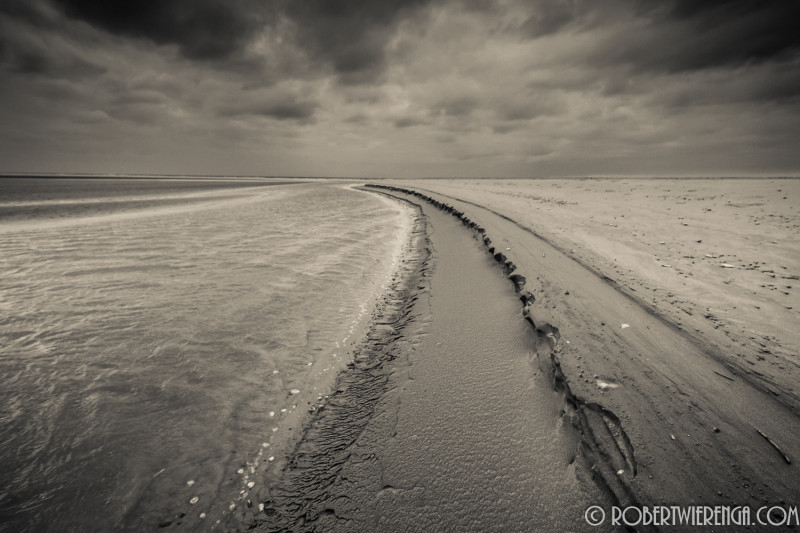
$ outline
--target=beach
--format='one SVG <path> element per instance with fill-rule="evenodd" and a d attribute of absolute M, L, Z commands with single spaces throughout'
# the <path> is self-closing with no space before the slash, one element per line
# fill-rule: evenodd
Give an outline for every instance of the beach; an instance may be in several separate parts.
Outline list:
<path fill-rule="evenodd" d="M 268 492 L 263 513 L 254 513 L 256 528 L 267 531 L 475 531 L 587 530 L 582 511 L 592 503 L 607 501 L 606 496 L 588 481 L 592 474 L 576 461 L 576 432 L 559 419 L 560 399 L 535 361 L 536 337 L 520 313 L 513 286 L 485 250 L 484 243 L 449 214 L 423 203 L 420 207 L 415 248 L 408 270 L 379 318 L 365 352 L 356 357 L 355 366 L 343 372 L 329 400 L 320 409 L 278 483 Z M 408 202 L 404 195 L 392 196 Z"/>
<path fill-rule="evenodd" d="M 798 212 L 799 180 L 739 179 L 589 179 L 581 180 L 502 181 L 436 181 L 433 189 L 447 197 L 480 204 L 516 221 L 597 274 L 612 279 L 617 288 L 645 307 L 720 351 L 728 364 L 754 379 L 794 408 L 799 405 L 796 374 L 800 339 L 796 330 L 800 301 L 797 283 L 800 267 L 800 216 Z M 434 183 L 414 183 L 424 191 Z"/>
<path fill-rule="evenodd" d="M 309 405 L 327 392 L 336 375 L 345 367 L 396 267 L 411 228 L 405 205 L 334 182 L 312 184 L 282 180 L 71 178 L 32 177 L 21 180 L 0 180 L 0 337 L 4 343 L 0 367 L 0 464 L 0 531 L 138 531 L 170 527 L 204 530 L 235 522 L 237 515 L 283 465 L 309 415 Z"/>
<path fill-rule="evenodd" d="M 796 377 L 800 219 L 796 211 L 800 180 L 667 179 L 433 180 L 407 181 L 268 180 L 264 182 L 125 182 L 125 194 L 116 193 L 118 183 L 86 180 L 41 196 L 32 186 L 0 204 L 6 319 L 2 324 L 8 356 L 3 360 L 5 451 L 1 531 L 177 530 L 218 531 L 617 531 L 627 526 L 610 523 L 612 509 L 735 508 L 765 509 L 775 523 L 797 502 L 800 418 Z M 726 530 L 776 530 L 769 523 L 727 523 Z M 628 527 L 642 531 L 668 529 L 638 522 Z M 591 524 L 600 509 L 605 521 Z"/>
<path fill-rule="evenodd" d="M 640 0 L 191 1 L 102 3 L 79 0 L 0 1 L 0 460 L 0 533 L 191 532 L 372 533 L 777 531 L 800 528 L 800 101 L 800 1 Z"/>
<path fill-rule="evenodd" d="M 324 490 L 306 499 L 304 491 L 291 491 L 292 481 L 314 471 L 314 461 L 290 460 L 284 481 L 265 501 L 265 516 L 254 516 L 254 525 L 262 530 L 527 531 L 549 524 L 559 530 L 590 530 L 582 512 L 589 507 L 720 506 L 759 508 L 793 505 L 799 488 L 795 473 L 800 423 L 797 416 L 795 304 L 792 282 L 797 278 L 797 180 L 595 180 L 425 180 L 377 184 L 369 189 L 420 205 L 428 224 L 431 254 L 424 267 L 427 277 L 406 316 L 413 317 L 383 342 L 395 355 L 376 366 L 386 377 L 385 391 L 356 435 L 339 451 L 348 458 Z M 504 289 L 476 277 L 482 268 L 464 256 L 464 248 L 474 248 L 504 280 Z M 726 530 L 766 530 L 774 526 L 754 522 L 730 525 Z M 542 464 L 523 459 L 531 448 L 545 459 Z M 544 437 L 561 455 L 548 455 Z M 537 395 L 513 386 L 521 380 Z M 555 503 L 548 494 L 571 495 Z M 331 398 L 350 390 L 342 385 Z M 470 438 L 476 426 L 482 438 Z"/>

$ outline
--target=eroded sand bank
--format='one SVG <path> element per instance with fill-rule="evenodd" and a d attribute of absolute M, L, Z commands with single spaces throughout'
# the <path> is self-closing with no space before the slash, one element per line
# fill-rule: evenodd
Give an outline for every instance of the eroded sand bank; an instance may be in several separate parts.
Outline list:
<path fill-rule="evenodd" d="M 705 335 L 701 324 L 707 317 L 685 311 L 677 318 L 651 301 L 640 297 L 633 286 L 653 283 L 633 268 L 616 277 L 595 250 L 568 247 L 553 238 L 553 225 L 533 226 L 529 218 L 522 222 L 507 214 L 511 210 L 494 196 L 472 190 L 475 202 L 455 200 L 468 188 L 448 187 L 425 181 L 426 189 L 447 188 L 448 194 L 423 193 L 433 201 L 451 204 L 493 238 L 492 250 L 517 267 L 514 275 L 527 277 L 527 288 L 537 298 L 527 314 L 543 336 L 549 333 L 554 340 L 550 355 L 556 387 L 566 392 L 567 404 L 575 409 L 572 418 L 584 437 L 584 456 L 595 465 L 601 479 L 623 504 L 767 505 L 793 503 L 800 488 L 793 458 L 798 457 L 796 391 L 792 378 L 794 352 L 777 353 L 774 359 L 736 355 L 749 352 L 747 343 L 739 343 L 736 353 L 727 351 L 722 341 L 734 337 L 730 329 L 723 336 Z M 795 219 L 783 214 L 784 234 L 772 233 L 772 257 L 786 278 L 793 276 L 796 230 Z M 796 332 L 778 315 L 771 339 L 782 348 L 796 346 Z M 657 242 L 662 247 L 671 239 L 686 246 L 655 209 L 646 224 L 668 237 Z M 573 210 L 570 218 L 562 211 L 562 222 L 578 228 L 592 224 L 584 219 L 597 212 L 588 207 L 585 212 Z M 745 283 L 754 260 L 716 267 L 725 271 L 741 271 L 740 283 Z M 751 249 L 730 236 L 725 242 L 731 256 Z M 739 298 L 775 298 L 768 285 Z M 639 227 L 627 209 L 621 212 L 633 227 Z M 699 282 L 714 287 L 714 276 L 701 277 Z M 705 305 L 702 298 L 694 297 L 689 308 Z M 757 339 L 757 330 L 747 329 L 744 338 Z M 796 188 L 795 182 L 780 180 L 779 185 Z M 704 238 L 716 239 L 715 231 L 708 230 Z M 758 355 L 775 352 L 759 346 Z M 742 230 L 739 238 L 746 241 L 751 234 Z M 690 277 L 686 267 L 676 274 Z M 763 361 L 762 372 L 751 368 Z M 488 210 L 477 202 L 494 205 Z M 787 312 L 794 306 L 781 304 Z"/>
<path fill-rule="evenodd" d="M 503 188 L 510 184 L 487 183 L 488 194 L 470 183 L 420 182 L 390 192 L 417 202 L 428 216 L 432 255 L 416 266 L 409 262 L 406 282 L 377 319 L 368 343 L 326 406 L 318 412 L 253 524 L 263 530 L 359 531 L 364 530 L 585 530 L 582 511 L 592 504 L 609 505 L 792 505 L 800 493 L 797 390 L 793 378 L 797 340 L 791 283 L 797 267 L 797 221 L 791 204 L 779 212 L 704 219 L 710 196 L 697 197 L 698 219 L 682 214 L 671 229 L 672 196 L 646 204 L 654 190 L 621 187 L 609 204 L 618 207 L 631 236 L 605 233 L 621 223 L 593 221 L 608 205 L 597 205 L 597 187 L 609 187 L 607 181 L 553 185 L 553 190 L 580 184 L 586 204 Z M 734 195 L 727 193 L 721 211 L 759 208 L 741 199 L 759 191 L 748 184 Z M 775 193 L 791 195 L 798 183 L 777 179 Z M 686 248 L 705 244 L 714 250 L 702 259 Z M 506 201 L 506 196 L 542 204 L 538 210 Z M 767 310 L 772 318 L 747 323 L 752 314 Z M 768 233 L 772 247 L 760 254 Z M 485 278 L 487 267 L 498 279 Z M 665 180 L 656 187 L 675 187 Z M 758 237 L 767 222 L 771 230 Z"/>
<path fill-rule="evenodd" d="M 406 185 L 480 205 L 509 218 L 529 229 L 595 272 L 611 279 L 622 291 L 691 334 L 696 334 L 730 359 L 729 364 L 760 381 L 786 403 L 800 408 L 797 355 L 800 351 L 800 285 L 800 179 L 563 179 L 559 180 L 419 180 Z"/>
<path fill-rule="evenodd" d="M 270 494 L 263 511 L 254 515 L 258 529 L 269 531 L 479 531 L 589 530 L 582 516 L 589 504 L 611 503 L 610 495 L 593 484 L 587 464 L 577 460 L 580 436 L 560 415 L 563 395 L 553 390 L 547 374 L 539 369 L 534 349 L 540 342 L 520 313 L 520 304 L 512 282 L 487 252 L 481 236 L 463 226 L 457 218 L 421 201 L 428 232 L 420 238 L 421 254 L 378 317 L 369 340 L 349 370 L 343 372 L 328 403 L 319 411 Z"/>

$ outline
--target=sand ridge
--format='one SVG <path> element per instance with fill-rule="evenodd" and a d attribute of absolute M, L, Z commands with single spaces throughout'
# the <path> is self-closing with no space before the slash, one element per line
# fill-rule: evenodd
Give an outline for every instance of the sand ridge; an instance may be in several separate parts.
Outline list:
<path fill-rule="evenodd" d="M 794 326 L 800 319 L 800 203 L 800 179 L 556 179 L 552 180 L 429 180 L 410 182 L 417 190 L 434 191 L 446 198 L 479 205 L 511 219 L 603 277 L 644 306 L 726 357 L 726 363 L 735 371 L 761 383 L 783 403 L 800 411 L 800 394 L 796 386 L 800 366 L 800 334 Z"/>
<path fill-rule="evenodd" d="M 534 325 L 543 320 L 563 327 L 546 332 L 551 337 L 550 356 L 556 387 L 566 391 L 567 406 L 575 409 L 574 423 L 582 429 L 587 460 L 596 462 L 600 483 L 606 483 L 621 502 L 658 503 L 759 505 L 780 502 L 799 492 L 790 459 L 798 454 L 793 436 L 799 428 L 796 414 L 762 387 L 728 372 L 722 355 L 711 353 L 678 325 L 652 312 L 601 275 L 588 269 L 508 217 L 461 202 L 413 193 L 466 219 L 485 234 L 496 238 L 490 251 L 505 250 L 501 257 L 529 277 L 535 272 L 537 304 L 529 315 Z M 598 424 L 585 420 L 598 405 L 602 408 L 602 433 L 610 434 L 611 439 L 598 438 Z M 628 443 L 634 459 L 618 471 L 620 484 L 608 473 L 630 455 L 624 451 Z M 621 454 L 608 454 L 602 440 L 619 442 L 622 435 Z M 592 456 L 593 448 L 599 447 L 600 454 Z"/>
<path fill-rule="evenodd" d="M 325 407 L 317 412 L 262 510 L 254 515 L 256 529 L 274 531 L 529 531 L 555 527 L 559 530 L 590 530 L 583 520 L 584 508 L 593 503 L 612 503 L 605 493 L 586 481 L 592 474 L 575 460 L 578 446 L 575 430 L 558 416 L 561 401 L 537 367 L 532 349 L 539 341 L 518 312 L 519 302 L 505 276 L 485 254 L 485 244 L 448 215 L 422 202 L 429 230 L 422 261 L 408 273 L 406 288 L 389 297 L 394 303 L 378 316 L 369 341 L 353 366 L 341 374 L 337 388 Z M 409 267 L 419 259 L 409 258 Z"/>
<path fill-rule="evenodd" d="M 449 383 L 481 391 L 471 379 L 486 372 L 460 347 L 465 334 L 489 338 L 506 327 L 493 319 L 481 320 L 486 309 L 516 293 L 516 308 L 531 328 L 508 336 L 526 344 L 556 398 L 551 421 L 561 421 L 561 434 L 574 436 L 559 446 L 569 456 L 567 473 L 592 497 L 572 501 L 584 505 L 746 505 L 752 508 L 796 503 L 791 499 L 800 492 L 800 478 L 795 472 L 800 445 L 795 438 L 800 429 L 791 380 L 779 372 L 749 371 L 750 361 L 738 361 L 697 324 L 706 317 L 685 311 L 678 321 L 668 310 L 641 297 L 636 287 L 656 283 L 632 268 L 617 276 L 597 251 L 574 246 L 518 219 L 489 202 L 458 199 L 456 195 L 389 186 L 381 188 L 420 204 L 431 219 L 438 222 L 430 207 L 456 219 L 475 237 L 470 246 L 449 229 L 431 271 L 446 266 L 452 283 L 470 279 L 471 270 L 457 263 L 461 249 L 477 246 L 489 253 L 508 284 L 507 289 L 494 288 L 478 302 L 466 303 L 436 284 L 429 285 L 432 298 L 423 297 L 430 273 L 428 265 L 412 271 L 425 274 L 399 302 L 409 322 L 389 320 L 388 330 L 376 322 L 377 341 L 366 358 L 341 375 L 342 385 L 327 407 L 316 414 L 283 474 L 286 485 L 278 486 L 253 524 L 263 530 L 413 530 L 413 523 L 424 529 L 468 530 L 487 516 L 508 518 L 502 498 L 465 516 L 463 504 L 474 500 L 470 490 L 459 490 L 482 478 L 478 472 L 463 472 L 434 492 L 425 492 L 459 469 L 459 457 L 469 463 L 484 451 L 491 459 L 493 446 L 482 442 L 463 450 L 461 439 L 435 450 L 450 438 L 451 417 L 441 417 L 433 424 L 427 417 L 463 392 Z M 546 507 L 530 515 L 512 513 L 513 531 L 552 515 Z M 514 451 L 509 451 L 510 478 L 529 472 Z M 462 324 L 446 322 L 455 305 L 473 330 L 460 333 Z M 537 410 L 549 402 L 526 399 L 519 389 L 510 398 Z M 347 408 L 367 405 L 369 412 L 337 416 L 338 404 Z M 424 366 L 450 359 L 460 363 L 445 372 Z M 483 400 L 503 398 L 503 392 L 497 387 L 477 395 Z M 489 425 L 501 436 L 514 433 L 495 419 Z M 514 443 L 537 447 L 538 431 Z M 316 467 L 314 456 L 338 463 L 335 469 Z M 332 438 L 326 427 L 339 431 L 354 428 L 345 439 Z M 794 250 L 775 250 L 776 259 L 791 258 Z M 452 492 L 452 498 L 439 501 L 435 495 Z M 360 386 L 373 381 L 381 385 L 374 390 Z M 421 348 L 433 359 L 417 359 Z M 323 488 L 305 491 L 303 482 Z M 577 530 L 586 525 L 580 520 L 569 526 Z M 418 459 L 430 451 L 434 462 Z M 584 223 L 572 212 L 576 228 Z M 444 226 L 432 224 L 434 236 Z M 683 271 L 684 280 L 696 275 Z M 368 380 L 357 377 L 365 369 Z"/>

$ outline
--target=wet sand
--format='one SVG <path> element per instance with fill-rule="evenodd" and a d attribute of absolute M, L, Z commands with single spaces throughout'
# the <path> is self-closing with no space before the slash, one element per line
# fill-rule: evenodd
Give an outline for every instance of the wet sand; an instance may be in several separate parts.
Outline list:
<path fill-rule="evenodd" d="M 349 370 L 343 372 L 329 401 L 320 409 L 264 503 L 264 512 L 252 513 L 259 531 L 475 531 L 589 530 L 582 517 L 587 506 L 612 500 L 590 480 L 592 475 L 584 463 L 576 460 L 580 444 L 578 432 L 560 416 L 563 395 L 553 390 L 547 374 L 540 369 L 535 350 L 540 341 L 520 313 L 520 301 L 508 277 L 487 252 L 481 236 L 464 228 L 459 220 L 422 201 L 425 228 L 418 227 L 418 256 L 408 259 L 407 270 L 379 315 L 368 342 Z"/>
<path fill-rule="evenodd" d="M 778 309 L 777 296 L 768 285 L 741 295 L 730 288 L 711 289 L 716 285 L 745 284 L 752 274 L 753 252 L 765 247 L 760 260 L 770 266 L 755 271 L 766 279 L 790 279 L 797 267 L 797 219 L 784 214 L 782 232 L 773 223 L 769 241 L 749 243 L 757 229 L 706 222 L 700 239 L 681 237 L 684 217 L 675 230 L 653 206 L 634 218 L 642 204 L 628 197 L 629 209 L 618 203 L 630 230 L 644 224 L 659 237 L 657 247 L 672 242 L 673 251 L 702 239 L 715 248 L 725 245 L 727 254 L 747 259 L 714 266 L 727 277 L 707 276 L 710 265 L 700 265 L 693 277 L 684 264 L 680 281 L 662 284 L 646 277 L 647 268 L 635 268 L 634 253 L 619 254 L 629 268 L 621 275 L 603 261 L 599 251 L 554 238 L 557 229 L 570 235 L 568 227 L 542 223 L 538 226 L 497 198 L 503 196 L 470 190 L 467 184 L 425 181 L 426 191 L 441 188 L 448 194 L 422 193 L 433 200 L 453 206 L 491 235 L 492 252 L 503 254 L 502 260 L 513 262 L 535 299 L 527 314 L 542 336 L 552 332 L 555 341 L 549 355 L 557 388 L 563 391 L 575 425 L 583 437 L 583 456 L 601 475 L 596 481 L 606 486 L 622 504 L 767 505 L 794 504 L 800 489 L 795 463 L 800 451 L 796 385 L 792 375 L 797 343 L 796 320 L 777 313 L 769 320 L 748 325 L 742 337 L 752 340 L 765 338 L 759 327 L 770 327 L 771 350 L 741 342 L 730 352 L 732 329 L 714 335 L 700 325 L 709 320 L 701 313 L 665 311 L 681 286 L 708 288 L 702 292 L 683 291 L 680 309 L 706 308 L 709 297 L 732 298 L 739 304 L 759 297 L 764 311 Z M 592 227 L 594 213 L 606 207 L 577 204 L 561 211 L 560 223 L 580 228 Z M 797 191 L 797 181 L 777 180 L 775 190 Z M 636 248 L 629 240 L 611 240 L 613 249 Z M 769 182 L 760 182 L 736 193 L 745 196 L 757 185 L 763 196 Z M 745 218 L 755 227 L 772 218 L 765 213 L 761 219 Z M 671 212 L 670 203 L 661 198 L 661 210 Z M 540 221 L 548 221 L 549 213 L 537 212 Z M 748 308 L 736 317 L 749 317 L 754 313 Z M 601 182 L 580 185 L 584 187 L 609 186 Z M 653 300 L 650 292 L 667 296 Z M 518 187 L 535 187 L 537 183 L 524 183 Z M 643 298 L 642 287 L 652 288 Z M 455 199 L 472 195 L 468 202 Z M 723 189 L 730 183 L 713 183 Z M 577 181 L 557 186 L 576 186 Z M 676 187 L 674 182 L 657 186 Z M 727 240 L 718 234 L 728 231 Z"/>
<path fill-rule="evenodd" d="M 355 445 L 343 481 L 330 491 L 337 520 L 319 529 L 334 531 L 572 531 L 588 529 L 582 518 L 584 509 L 603 497 L 595 487 L 579 483 L 575 469 L 576 434 L 571 427 L 564 427 L 558 413 L 561 404 L 534 360 L 535 335 L 519 313 L 520 306 L 511 283 L 487 253 L 480 239 L 448 214 L 426 206 L 422 208 L 428 222 L 433 263 L 428 289 L 418 300 L 414 311 L 421 314 L 417 342 L 394 364 L 387 394 L 381 399 L 374 416 Z M 348 498 L 348 503 L 336 504 L 338 498 Z"/>
<path fill-rule="evenodd" d="M 93 218 L 140 212 L 148 210 L 189 207 L 202 203 L 230 200 L 248 195 L 257 187 L 304 183 L 298 180 L 254 179 L 103 178 L 17 177 L 0 177 L 0 220 L 4 225 L 15 224 L 12 229 L 38 222 L 53 226 L 77 223 L 80 218 Z"/>
<path fill-rule="evenodd" d="M 408 183 L 419 190 L 427 190 L 483 206 L 519 223 L 594 272 L 611 279 L 622 292 L 724 355 L 727 364 L 760 383 L 793 409 L 800 407 L 797 355 L 800 351 L 800 335 L 795 327 L 800 321 L 800 179 L 564 179 L 556 180 L 422 180 Z"/>
<path fill-rule="evenodd" d="M 408 257 L 407 271 L 373 326 L 371 342 L 341 379 L 328 404 L 318 411 L 259 512 L 252 512 L 253 525 L 265 531 L 466 531 L 587 530 L 582 513 L 590 505 L 778 505 L 795 505 L 800 486 L 795 463 L 800 455 L 796 350 L 798 339 L 792 280 L 798 276 L 798 220 L 791 198 L 797 198 L 799 181 L 663 180 L 644 182 L 618 180 L 533 182 L 425 180 L 381 190 L 421 205 L 430 239 L 415 259 Z"/>

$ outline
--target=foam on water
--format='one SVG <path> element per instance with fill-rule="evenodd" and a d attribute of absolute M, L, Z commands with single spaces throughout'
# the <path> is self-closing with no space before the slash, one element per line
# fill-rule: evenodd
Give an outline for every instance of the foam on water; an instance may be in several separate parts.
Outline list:
<path fill-rule="evenodd" d="M 369 319 L 370 310 L 389 280 L 411 226 L 405 208 L 376 196 L 329 183 L 247 189 L 228 196 L 201 197 L 174 207 L 140 205 L 122 214 L 100 210 L 58 220 L 37 211 L 36 217 L 0 223 L 0 338 L 2 342 L 0 409 L 0 531 L 148 529 L 167 522 L 222 521 L 265 483 L 259 469 L 278 468 L 285 448 L 300 427 L 309 404 L 321 398 Z"/>

